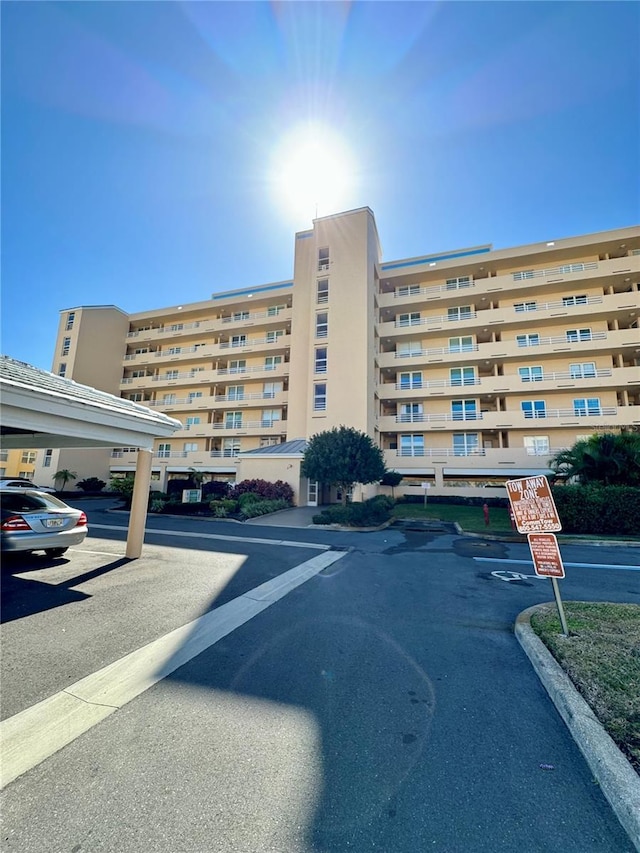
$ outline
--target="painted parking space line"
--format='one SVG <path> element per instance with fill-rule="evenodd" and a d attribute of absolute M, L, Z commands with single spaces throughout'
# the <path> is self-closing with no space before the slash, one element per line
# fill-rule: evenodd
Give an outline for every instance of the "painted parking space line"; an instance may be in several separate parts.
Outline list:
<path fill-rule="evenodd" d="M 145 528 L 145 535 L 153 535 L 218 540 L 233 542 L 244 542 L 254 544 L 277 545 L 282 546 L 312 549 L 326 551 L 331 549 L 330 545 L 275 539 L 271 539 L 193 532 L 162 530 L 151 528 Z M 89 529 L 121 531 L 126 534 L 128 528 L 117 525 L 91 524 Z"/>
<path fill-rule="evenodd" d="M 0 748 L 3 758 L 0 768 L 0 789 L 5 786 L 55 753 L 177 669 L 340 559 L 348 553 L 331 551 L 319 554 L 291 569 L 112 663 L 48 698 L 0 723 Z"/>
<path fill-rule="evenodd" d="M 636 571 L 640 571 L 640 565 L 599 564 L 595 563 L 567 562 L 563 562 L 565 567 L 607 569 Z M 476 557 L 472 558 L 479 562 L 498 562 L 502 564 L 519 564 L 533 567 L 533 562 L 529 560 L 508 559 L 485 557 Z"/>

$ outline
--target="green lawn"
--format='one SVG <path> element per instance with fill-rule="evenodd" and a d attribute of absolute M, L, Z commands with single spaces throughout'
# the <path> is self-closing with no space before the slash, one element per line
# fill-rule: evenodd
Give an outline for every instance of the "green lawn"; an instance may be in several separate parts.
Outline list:
<path fill-rule="evenodd" d="M 393 513 L 394 517 L 400 519 L 410 518 L 415 519 L 437 519 L 449 522 L 458 522 L 463 529 L 472 532 L 497 532 L 501 533 L 512 532 L 512 529 L 507 509 L 491 507 L 489 511 L 490 524 L 486 527 L 482 507 L 474 506 L 427 503 L 426 510 L 423 504 L 411 503 L 401 503 L 394 506 Z"/>
<path fill-rule="evenodd" d="M 567 673 L 596 716 L 636 769 L 640 774 L 640 606 L 631 604 L 563 602 L 569 630 L 569 638 L 562 634 L 556 607 L 552 604 L 543 606 L 532 617 L 531 626 Z"/>

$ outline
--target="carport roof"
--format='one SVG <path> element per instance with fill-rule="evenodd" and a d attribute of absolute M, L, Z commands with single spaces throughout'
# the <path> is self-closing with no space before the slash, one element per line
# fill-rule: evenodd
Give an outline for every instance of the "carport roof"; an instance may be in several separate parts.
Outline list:
<path fill-rule="evenodd" d="M 308 444 L 307 440 L 303 439 L 295 439 L 275 445 L 272 445 L 243 452 L 237 455 L 242 457 L 249 456 L 272 456 L 276 455 L 285 456 L 302 456 L 307 448 Z"/>
<path fill-rule="evenodd" d="M 136 403 L 56 375 L 6 356 L 0 356 L 0 389 L 2 393 L 2 407 L 0 417 L 3 448 L 36 448 L 118 446 L 132 446 L 151 449 L 154 438 L 168 436 L 181 427 L 181 422 Z"/>

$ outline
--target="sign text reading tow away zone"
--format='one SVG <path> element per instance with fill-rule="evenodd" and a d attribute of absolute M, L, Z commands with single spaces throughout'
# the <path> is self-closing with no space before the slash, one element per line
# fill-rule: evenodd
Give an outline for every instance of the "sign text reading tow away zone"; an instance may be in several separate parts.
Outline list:
<path fill-rule="evenodd" d="M 546 476 L 543 475 L 506 481 L 506 486 L 517 529 L 519 533 L 552 532 L 561 530 L 561 525 Z"/>

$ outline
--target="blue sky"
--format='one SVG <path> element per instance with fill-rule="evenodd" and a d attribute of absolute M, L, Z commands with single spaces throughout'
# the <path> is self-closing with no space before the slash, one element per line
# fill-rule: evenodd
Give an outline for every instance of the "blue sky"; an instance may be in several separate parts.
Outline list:
<path fill-rule="evenodd" d="M 353 182 L 340 209 L 369 205 L 375 213 L 386 261 L 485 243 L 503 247 L 636 224 L 640 217 L 640 4 L 629 2 L 392 2 L 253 3 L 249 2 L 2 2 L 2 353 L 50 370 L 59 310 L 83 304 L 115 304 L 129 312 L 207 299 L 212 292 L 286 279 L 292 276 L 294 232 L 309 227 L 315 210 L 295 215 L 285 205 L 273 174 L 281 141 L 296 125 L 313 122 L 329 127 L 352 152 Z"/>

